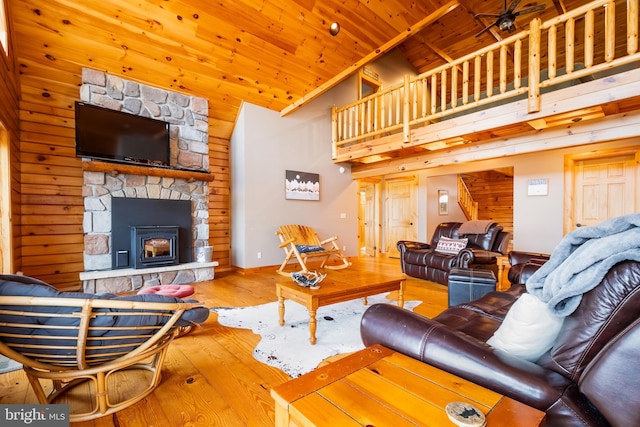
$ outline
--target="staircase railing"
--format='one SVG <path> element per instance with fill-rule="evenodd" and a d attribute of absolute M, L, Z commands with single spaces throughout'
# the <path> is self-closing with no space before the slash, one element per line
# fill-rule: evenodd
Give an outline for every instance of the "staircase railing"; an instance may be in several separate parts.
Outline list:
<path fill-rule="evenodd" d="M 638 0 L 629 0 L 617 3 L 613 0 L 597 0 L 543 23 L 537 18 L 531 21 L 529 29 L 430 71 L 413 77 L 405 76 L 404 81 L 343 107 L 332 109 L 334 160 L 349 160 L 352 145 L 393 134 L 402 133 L 402 141 L 410 143 L 410 131 L 414 126 L 425 125 L 451 115 L 520 96 L 528 98 L 528 113 L 535 113 L 541 110 L 541 90 L 640 60 L 638 49 Z M 603 57 L 595 58 L 594 51 L 604 51 Z M 616 37 L 627 42 L 616 45 Z M 582 37 L 581 43 L 576 42 L 577 37 Z"/>
<path fill-rule="evenodd" d="M 460 175 L 458 175 L 457 183 L 458 191 L 457 189 L 458 199 L 458 203 L 462 210 L 468 220 L 478 220 L 478 203 L 473 198 L 466 184 Z"/>

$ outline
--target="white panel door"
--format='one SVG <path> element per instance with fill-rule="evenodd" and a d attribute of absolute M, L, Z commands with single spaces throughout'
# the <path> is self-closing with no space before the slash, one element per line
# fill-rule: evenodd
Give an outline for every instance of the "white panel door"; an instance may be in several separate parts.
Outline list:
<path fill-rule="evenodd" d="M 390 257 L 399 257 L 399 252 L 396 246 L 397 241 L 402 240 L 417 240 L 417 227 L 415 223 L 417 216 L 417 206 L 416 202 L 417 182 L 415 177 L 409 177 L 386 182 L 386 220 L 385 252 Z"/>
<path fill-rule="evenodd" d="M 577 227 L 595 225 L 607 219 L 635 212 L 636 186 L 636 161 L 633 155 L 610 157 L 575 161 L 574 177 L 575 177 L 573 216 L 575 220 L 572 229 Z"/>
<path fill-rule="evenodd" d="M 377 185 L 371 182 L 360 182 L 360 219 L 359 224 L 360 246 L 360 254 L 371 256 L 376 256 L 378 251 L 378 213 L 379 209 L 378 204 L 377 189 Z"/>

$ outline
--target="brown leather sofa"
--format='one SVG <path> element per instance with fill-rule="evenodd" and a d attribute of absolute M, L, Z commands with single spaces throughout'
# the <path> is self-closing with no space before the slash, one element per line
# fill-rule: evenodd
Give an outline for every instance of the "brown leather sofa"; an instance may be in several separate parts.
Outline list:
<path fill-rule="evenodd" d="M 502 226 L 494 222 L 488 228 L 486 233 L 478 234 L 459 234 L 458 230 L 463 223 L 457 222 L 446 222 L 438 225 L 429 244 L 425 243 L 409 241 L 397 241 L 397 247 L 400 252 L 402 272 L 410 276 L 427 280 L 446 285 L 451 268 L 475 268 L 492 270 L 497 278 L 498 272 L 497 257 L 504 255 L 511 238 L 511 233 L 504 231 Z M 442 253 L 435 250 L 439 241 L 443 236 L 456 239 L 461 238 L 468 238 L 467 247 L 460 251 L 457 255 Z"/>
<path fill-rule="evenodd" d="M 624 261 L 611 268 L 598 286 L 584 294 L 578 308 L 566 318 L 554 346 L 534 363 L 491 348 L 486 342 L 500 325 L 508 309 L 526 289 L 522 284 L 546 259 L 538 254 L 510 253 L 515 263 L 509 273 L 513 286 L 505 292 L 492 292 L 475 301 L 449 308 L 433 319 L 386 304 L 373 305 L 365 312 L 361 324 L 361 335 L 365 345 L 381 344 L 546 412 L 545 426 L 635 426 L 640 425 L 640 320 L 640 262 Z"/>

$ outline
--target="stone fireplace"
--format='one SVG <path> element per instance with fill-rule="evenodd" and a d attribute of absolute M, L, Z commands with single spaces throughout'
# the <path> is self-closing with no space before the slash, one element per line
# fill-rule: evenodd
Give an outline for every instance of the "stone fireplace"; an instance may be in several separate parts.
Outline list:
<path fill-rule="evenodd" d="M 104 172 L 85 168 L 83 175 L 83 193 L 85 210 L 83 223 L 84 235 L 84 259 L 85 271 L 80 275 L 85 292 L 127 292 L 150 286 L 204 281 L 213 279 L 213 268 L 217 263 L 191 263 L 193 249 L 208 245 L 209 234 L 208 217 L 208 182 L 194 177 L 176 178 L 165 172 L 146 174 L 146 166 L 137 167 L 135 173 L 120 173 L 115 164 L 112 171 Z M 170 123 L 171 145 L 171 165 L 173 170 L 192 170 L 202 173 L 208 171 L 208 108 L 206 99 L 198 98 L 153 88 L 112 76 L 102 72 L 84 68 L 82 74 L 81 101 L 88 103 L 143 116 L 156 118 Z M 114 236 L 112 220 L 114 203 L 119 217 L 118 206 L 126 200 L 134 202 L 169 203 L 176 201 L 187 205 L 189 226 L 184 223 L 168 224 L 163 222 L 167 208 L 152 208 L 148 223 L 127 224 L 125 232 L 130 237 L 130 226 L 168 226 L 175 225 L 181 228 L 181 243 L 179 247 L 179 259 L 176 265 L 155 266 L 149 265 L 137 269 L 129 262 L 122 266 L 124 256 L 131 260 L 131 252 L 125 255 L 122 251 L 131 251 L 129 242 L 124 250 L 120 245 L 118 236 Z M 116 224 L 122 218 L 115 218 Z"/>

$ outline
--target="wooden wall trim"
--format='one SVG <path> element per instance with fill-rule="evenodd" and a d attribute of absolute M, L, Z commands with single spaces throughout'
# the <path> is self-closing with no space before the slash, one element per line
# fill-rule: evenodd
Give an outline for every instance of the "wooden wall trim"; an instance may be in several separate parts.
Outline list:
<path fill-rule="evenodd" d="M 2 185 L 0 199 L 0 216 L 1 214 L 0 239 L 2 261 L 0 261 L 0 273 L 12 273 L 21 268 L 20 257 L 20 241 L 13 236 L 19 236 L 20 216 L 19 202 L 20 192 L 20 165 L 18 159 L 19 131 L 19 103 L 20 91 L 14 50 L 12 23 L 7 2 L 4 2 L 7 19 L 7 25 L 9 49 L 8 57 L 4 49 L 0 49 L 0 121 L 2 129 L 0 138 L 2 144 L 0 156 L 0 181 Z"/>

